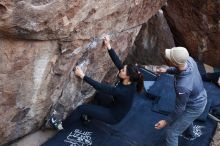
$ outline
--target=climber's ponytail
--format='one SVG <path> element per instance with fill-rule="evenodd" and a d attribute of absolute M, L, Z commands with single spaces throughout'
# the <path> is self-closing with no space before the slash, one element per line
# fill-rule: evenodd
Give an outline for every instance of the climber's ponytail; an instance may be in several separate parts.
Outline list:
<path fill-rule="evenodd" d="M 127 74 L 130 78 L 131 83 L 132 82 L 136 82 L 137 84 L 136 88 L 138 93 L 140 93 L 142 91 L 143 87 L 143 81 L 144 79 L 142 73 L 140 71 L 138 66 L 129 64 L 127 66 Z"/>

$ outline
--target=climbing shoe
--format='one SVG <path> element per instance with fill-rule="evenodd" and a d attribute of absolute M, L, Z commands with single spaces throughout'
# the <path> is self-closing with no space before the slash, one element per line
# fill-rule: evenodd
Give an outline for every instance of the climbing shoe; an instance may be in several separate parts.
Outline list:
<path fill-rule="evenodd" d="M 63 129 L 62 122 L 61 120 L 57 120 L 59 119 L 57 118 L 53 115 L 52 115 L 49 120 L 51 126 L 54 128 L 58 130 L 62 130 Z"/>

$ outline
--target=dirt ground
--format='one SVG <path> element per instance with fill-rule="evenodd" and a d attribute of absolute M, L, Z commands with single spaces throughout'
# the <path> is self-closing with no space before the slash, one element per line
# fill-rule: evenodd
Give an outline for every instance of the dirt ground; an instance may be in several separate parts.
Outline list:
<path fill-rule="evenodd" d="M 220 123 L 218 126 L 218 130 L 217 128 L 216 133 L 214 137 L 213 145 L 211 146 L 220 146 Z"/>
<path fill-rule="evenodd" d="M 38 131 L 25 137 L 11 145 L 9 146 L 39 146 L 45 142 L 50 138 L 56 134 L 56 131 L 54 130 L 46 130 L 44 131 Z"/>

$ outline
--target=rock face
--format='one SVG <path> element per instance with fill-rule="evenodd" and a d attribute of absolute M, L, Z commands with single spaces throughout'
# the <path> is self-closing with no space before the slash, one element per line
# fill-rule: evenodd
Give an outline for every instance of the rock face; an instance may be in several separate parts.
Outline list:
<path fill-rule="evenodd" d="M 162 57 L 166 48 L 171 48 L 175 46 L 173 37 L 162 10 L 160 10 L 156 15 L 151 18 L 148 22 L 143 24 L 141 29 L 134 43 L 134 45 L 129 53 L 129 54 L 126 60 L 127 63 L 149 64 L 159 65 L 164 64 L 165 64 L 164 60 Z"/>
<path fill-rule="evenodd" d="M 164 9 L 166 13 L 166 17 L 171 27 L 171 29 L 174 35 L 175 41 L 178 45 L 184 46 L 188 48 L 192 56 L 198 58 L 208 64 L 215 66 L 220 66 L 220 20 L 220 0 L 183 0 L 185 1 L 179 0 L 169 0 L 166 8 Z"/>
<path fill-rule="evenodd" d="M 1 117 L 0 126 L 0 134 L 1 140 L 0 145 L 1 145 L 11 140 L 13 140 L 29 132 L 34 129 L 37 129 L 42 123 L 43 118 L 47 115 L 48 108 L 51 104 L 51 98 L 46 96 L 46 95 L 51 76 L 51 71 L 54 65 L 53 60 L 57 53 L 58 45 L 56 41 L 28 41 L 7 39 L 0 39 L 0 81 L 0 113 Z"/>
<path fill-rule="evenodd" d="M 166 0 L 132 0 L 120 1 L 110 0 L 108 1 L 102 0 L 24 0 L 2 0 L 0 3 L 0 96 L 0 113 L 1 117 L 0 124 L 0 145 L 6 144 L 37 129 L 42 126 L 46 117 L 54 110 L 65 115 L 77 105 L 83 102 L 94 93 L 94 89 L 74 76 L 72 69 L 79 64 L 88 75 L 97 80 L 101 81 L 109 70 L 112 70 L 113 66 L 108 55 L 106 50 L 102 48 L 102 38 L 103 34 L 109 34 L 112 39 L 112 45 L 123 61 L 127 55 L 129 49 L 132 45 L 143 23 L 148 21 L 148 19 L 158 11 Z"/>
<path fill-rule="evenodd" d="M 212 145 L 215 146 L 219 146 L 220 144 L 220 128 L 218 124 L 218 127 L 215 133 L 215 136 L 214 136 Z"/>
<path fill-rule="evenodd" d="M 153 15 L 158 8 L 160 8 L 163 0 L 155 0 L 157 1 L 149 0 L 145 1 L 141 0 L 136 0 L 116 1 L 112 0 L 108 1 L 100 0 L 102 1 L 92 0 L 23 0 L 24 1 L 18 0 L 5 0 L 0 4 L 1 16 L 0 27 L 0 31 L 2 35 L 12 36 L 17 38 L 36 39 L 43 40 L 72 37 L 71 36 L 75 36 L 82 39 L 89 39 L 93 36 L 97 36 L 103 33 L 114 30 L 114 31 L 119 32 L 129 28 L 134 27 L 144 22 Z"/>

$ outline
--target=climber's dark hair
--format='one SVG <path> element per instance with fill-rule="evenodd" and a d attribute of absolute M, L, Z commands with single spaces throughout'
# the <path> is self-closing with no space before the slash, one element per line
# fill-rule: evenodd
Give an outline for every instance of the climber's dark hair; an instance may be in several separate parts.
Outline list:
<path fill-rule="evenodd" d="M 127 66 L 127 74 L 130 78 L 131 83 L 132 82 L 136 82 L 137 84 L 137 92 L 140 93 L 142 91 L 143 87 L 143 81 L 144 79 L 142 73 L 140 71 L 138 66 L 137 65 L 133 65 L 129 64 Z"/>

